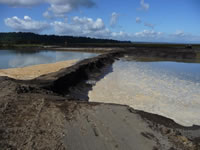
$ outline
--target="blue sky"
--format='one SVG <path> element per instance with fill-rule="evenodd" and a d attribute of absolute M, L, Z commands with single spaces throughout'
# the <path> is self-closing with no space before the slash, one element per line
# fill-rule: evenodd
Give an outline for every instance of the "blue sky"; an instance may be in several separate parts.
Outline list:
<path fill-rule="evenodd" d="M 12 31 L 20 32 L 32 32 L 40 34 L 74 35 L 75 36 L 86 36 L 100 38 L 106 38 L 122 40 L 153 42 L 168 42 L 183 43 L 187 42 L 194 43 L 200 43 L 200 8 L 199 10 L 200 0 L 125 0 L 127 1 L 120 0 L 74 0 L 0 0 L 0 32 L 14 32 Z"/>

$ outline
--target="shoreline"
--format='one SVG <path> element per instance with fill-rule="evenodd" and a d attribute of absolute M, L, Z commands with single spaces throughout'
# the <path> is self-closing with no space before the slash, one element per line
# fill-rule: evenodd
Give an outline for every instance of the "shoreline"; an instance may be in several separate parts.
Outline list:
<path fill-rule="evenodd" d="M 2 123 L 0 125 L 0 144 L 3 149 L 55 149 L 62 150 L 66 149 L 75 150 L 81 149 L 85 150 L 120 149 L 126 150 L 133 149 L 138 149 L 147 150 L 151 149 L 156 150 L 160 149 L 167 150 L 171 149 L 184 150 L 200 150 L 200 126 L 184 127 L 165 117 L 133 109 L 133 108 L 123 105 L 96 103 L 88 102 L 87 98 L 83 99 L 78 99 L 82 96 L 86 96 L 93 85 L 86 83 L 85 81 L 97 79 L 102 75 L 102 70 L 111 65 L 115 59 L 118 59 L 126 53 L 125 51 L 117 51 L 111 53 L 103 54 L 99 56 L 81 61 L 72 66 L 62 69 L 58 71 L 40 76 L 31 80 L 24 81 L 20 80 L 15 80 L 8 77 L 0 77 L 0 119 Z"/>

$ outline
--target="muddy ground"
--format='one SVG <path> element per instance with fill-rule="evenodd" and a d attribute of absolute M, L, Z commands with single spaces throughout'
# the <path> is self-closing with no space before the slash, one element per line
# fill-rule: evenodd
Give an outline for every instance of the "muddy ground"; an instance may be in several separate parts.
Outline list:
<path fill-rule="evenodd" d="M 41 76 L 32 80 L 23 81 L 14 79 L 7 77 L 0 77 L 0 149 L 36 149 L 40 150 L 52 149 L 65 150 L 63 149 L 76 150 L 100 150 L 105 149 L 109 150 L 113 149 L 126 150 L 155 150 L 159 149 L 168 150 L 200 150 L 200 126 L 185 127 L 176 124 L 173 120 L 157 115 L 135 110 L 127 106 L 109 104 L 93 103 L 89 103 L 87 95 L 92 86 L 104 75 L 112 71 L 112 64 L 116 59 L 135 52 L 136 56 L 146 55 L 146 49 L 143 54 L 140 50 L 121 50 L 107 53 L 90 59 L 84 60 L 75 65 L 68 68 L 61 69 L 60 71 Z M 183 53 L 177 53 L 179 58 L 183 56 L 181 59 L 186 59 L 196 58 L 196 53 L 192 51 Z M 162 51 L 167 54 L 162 56 L 166 58 L 171 58 L 175 56 L 176 51 Z M 152 56 L 161 54 L 153 53 Z"/>

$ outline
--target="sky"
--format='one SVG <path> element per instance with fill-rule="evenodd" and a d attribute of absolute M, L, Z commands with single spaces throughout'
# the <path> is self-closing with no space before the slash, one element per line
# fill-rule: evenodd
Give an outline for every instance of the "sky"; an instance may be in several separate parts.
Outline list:
<path fill-rule="evenodd" d="M 127 40 L 135 42 L 162 42 L 185 43 L 200 43 L 200 8 L 199 10 L 200 0 L 121 0 L 0 0 L 0 32 L 33 32 L 39 34 L 47 34 L 66 35 L 81 36 L 122 40 Z"/>

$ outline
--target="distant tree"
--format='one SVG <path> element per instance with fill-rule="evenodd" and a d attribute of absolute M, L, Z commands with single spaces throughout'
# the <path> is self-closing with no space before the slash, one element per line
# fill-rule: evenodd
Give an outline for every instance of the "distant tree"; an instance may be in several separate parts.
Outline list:
<path fill-rule="evenodd" d="M 67 44 L 68 46 L 78 44 L 93 44 L 114 43 L 131 43 L 128 41 L 121 41 L 106 39 L 100 39 L 85 37 L 64 36 L 48 35 L 40 35 L 32 33 L 28 33 L 18 32 L 19 33 L 13 32 L 9 32 L 11 33 L 0 33 L 0 44 L 12 45 L 19 44 L 34 44 L 53 45 L 63 45 L 63 46 Z"/>

